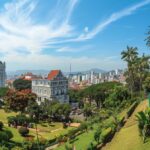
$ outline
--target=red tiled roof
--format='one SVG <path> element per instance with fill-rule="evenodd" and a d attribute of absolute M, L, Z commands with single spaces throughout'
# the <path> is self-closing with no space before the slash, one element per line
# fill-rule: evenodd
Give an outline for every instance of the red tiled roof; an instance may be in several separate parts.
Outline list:
<path fill-rule="evenodd" d="M 60 70 L 52 70 L 48 75 L 47 79 L 50 80 L 51 80 L 55 77 L 60 73 Z"/>

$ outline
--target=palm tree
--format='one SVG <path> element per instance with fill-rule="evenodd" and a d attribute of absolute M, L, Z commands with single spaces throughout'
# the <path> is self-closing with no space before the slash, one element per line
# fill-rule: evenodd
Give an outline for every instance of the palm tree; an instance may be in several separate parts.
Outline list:
<path fill-rule="evenodd" d="M 122 59 L 127 62 L 127 65 L 128 67 L 125 73 L 126 78 L 126 82 L 128 83 L 129 90 L 131 91 L 131 95 L 133 95 L 133 92 L 139 93 L 138 92 L 141 94 L 142 89 L 143 91 L 143 84 L 148 74 L 150 67 L 150 61 L 149 63 L 150 56 L 146 56 L 143 54 L 144 55 L 140 57 L 138 56 L 138 52 L 137 50 L 139 49 L 132 47 L 128 47 L 127 45 L 127 50 L 122 52 L 121 55 L 122 55 Z"/>
<path fill-rule="evenodd" d="M 125 73 L 127 83 L 128 83 L 129 88 L 131 92 L 131 94 L 132 94 L 135 88 L 136 74 L 136 66 L 135 66 L 137 58 L 138 58 L 138 54 L 137 50 L 138 51 L 137 47 L 131 47 L 127 46 L 127 50 L 122 51 L 122 54 L 121 52 L 122 58 L 120 58 L 127 62 L 128 69 L 127 70 Z"/>
<path fill-rule="evenodd" d="M 149 26 L 149 31 L 147 33 L 148 37 L 146 39 L 146 44 L 149 48 L 150 46 L 150 28 Z"/>
<path fill-rule="evenodd" d="M 146 109 L 148 110 L 145 110 L 145 112 L 141 111 L 142 112 L 138 112 L 138 114 L 136 116 L 138 121 L 138 125 L 140 133 L 143 137 L 143 142 L 145 142 L 146 137 L 150 135 L 150 109 Z"/>
<path fill-rule="evenodd" d="M 142 91 L 143 87 L 143 83 L 145 80 L 147 78 L 150 67 L 150 61 L 149 63 L 150 56 L 145 56 L 143 53 L 143 56 L 138 58 L 136 63 L 137 71 L 137 75 L 139 79 L 139 87 L 140 93 Z"/>
<path fill-rule="evenodd" d="M 127 46 L 127 50 L 125 50 L 121 52 L 122 58 L 124 60 L 129 64 L 127 65 L 131 65 L 131 64 L 133 61 L 134 60 L 137 58 L 138 54 L 138 52 L 136 51 L 138 51 L 137 47 L 131 47 Z"/>

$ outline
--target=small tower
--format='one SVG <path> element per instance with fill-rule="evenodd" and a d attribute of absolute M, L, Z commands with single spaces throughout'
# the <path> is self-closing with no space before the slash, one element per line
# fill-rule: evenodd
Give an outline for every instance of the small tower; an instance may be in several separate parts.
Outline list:
<path fill-rule="evenodd" d="M 5 62 L 0 61 L 0 87 L 5 87 L 6 75 L 6 66 Z"/>

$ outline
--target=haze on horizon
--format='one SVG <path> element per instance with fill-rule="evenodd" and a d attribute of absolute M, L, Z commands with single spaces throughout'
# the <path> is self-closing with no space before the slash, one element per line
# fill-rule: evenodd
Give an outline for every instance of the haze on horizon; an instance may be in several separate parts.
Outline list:
<path fill-rule="evenodd" d="M 95 0 L 94 2 L 89 0 L 86 1 L 82 0 L 45 0 L 44 2 L 39 0 L 0 0 L 0 60 L 6 62 L 7 66 L 7 70 L 35 70 L 44 69 L 42 70 L 61 69 L 67 72 L 69 69 L 70 64 L 72 64 L 72 71 L 88 70 L 92 68 L 98 68 L 108 70 L 126 67 L 121 58 L 120 52 L 125 49 L 127 45 L 139 47 L 139 53 L 149 53 L 149 51 L 145 44 L 146 33 L 150 24 L 148 19 L 150 15 L 150 0 L 145 0 L 127 1 L 125 0 L 118 2 L 118 0 Z"/>

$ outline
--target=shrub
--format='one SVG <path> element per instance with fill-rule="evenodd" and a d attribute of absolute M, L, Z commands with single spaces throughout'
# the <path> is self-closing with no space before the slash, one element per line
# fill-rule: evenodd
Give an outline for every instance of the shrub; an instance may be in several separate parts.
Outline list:
<path fill-rule="evenodd" d="M 17 115 L 16 118 L 18 125 L 22 126 L 25 125 L 26 122 L 26 124 L 29 123 L 29 118 L 24 115 L 20 114 L 21 115 Z"/>
<path fill-rule="evenodd" d="M 24 141 L 22 144 L 22 146 L 23 150 L 31 150 L 32 148 L 32 144 L 33 142 L 28 141 Z"/>
<path fill-rule="evenodd" d="M 28 127 L 30 128 L 34 128 L 34 123 L 29 123 Z"/>
<path fill-rule="evenodd" d="M 54 139 L 51 139 L 47 142 L 50 144 L 55 143 L 57 140 L 57 138 L 52 138 Z"/>
<path fill-rule="evenodd" d="M 66 124 L 64 121 L 63 126 L 64 129 L 68 127 L 67 122 Z"/>
<path fill-rule="evenodd" d="M 125 117 L 123 116 L 118 118 L 119 123 L 119 127 L 122 127 L 124 125 L 125 121 Z"/>
<path fill-rule="evenodd" d="M 20 127 L 19 129 L 19 133 L 23 136 L 27 136 L 29 132 L 29 129 L 25 127 Z"/>
<path fill-rule="evenodd" d="M 26 116 L 21 114 L 22 115 L 11 116 L 7 118 L 8 122 L 8 124 L 12 125 L 11 124 L 13 125 L 16 124 L 22 126 L 23 126 L 27 125 L 25 126 L 29 125 L 30 120 L 29 117 Z"/>
<path fill-rule="evenodd" d="M 78 128 L 79 131 L 85 131 L 86 129 L 86 132 L 88 128 L 88 124 L 84 122 L 84 123 L 81 124 Z"/>
<path fill-rule="evenodd" d="M 71 139 L 75 138 L 77 132 L 79 132 L 78 127 L 77 129 L 73 129 L 68 131 L 68 137 Z"/>
<path fill-rule="evenodd" d="M 9 150 L 7 147 L 3 146 L 1 148 L 0 146 L 0 150 Z"/>
<path fill-rule="evenodd" d="M 97 143 L 99 143 L 100 139 L 101 131 L 102 133 L 101 128 L 98 128 L 96 132 L 94 134 L 94 138 Z"/>
<path fill-rule="evenodd" d="M 13 136 L 13 135 L 11 131 L 7 130 L 5 130 L 5 132 L 7 135 L 8 140 L 9 140 L 14 137 Z"/>
<path fill-rule="evenodd" d="M 4 131 L 0 131 L 0 139 L 1 143 L 3 141 L 8 141 L 7 136 L 7 135 Z"/>
<path fill-rule="evenodd" d="M 138 120 L 138 126 L 140 133 L 143 137 L 143 142 L 145 142 L 146 138 L 146 137 L 150 136 L 150 118 L 149 120 L 150 116 L 150 108 L 148 108 L 144 111 L 146 112 L 142 111 L 138 112 L 138 114 L 136 116 Z"/>
<path fill-rule="evenodd" d="M 2 130 L 4 125 L 2 124 L 4 123 L 0 121 L 0 130 Z"/>
<path fill-rule="evenodd" d="M 9 141 L 13 136 L 12 132 L 8 130 L 4 131 L 0 131 L 0 141 Z"/>
<path fill-rule="evenodd" d="M 15 124 L 13 123 L 17 121 L 15 116 L 10 116 L 6 119 L 8 120 L 8 124 Z"/>
<path fill-rule="evenodd" d="M 25 150 L 23 148 L 16 146 L 11 149 L 12 150 Z"/>
<path fill-rule="evenodd" d="M 134 102 L 130 107 L 128 111 L 127 112 L 127 118 L 129 118 L 131 116 L 138 104 L 138 102 Z"/>
<path fill-rule="evenodd" d="M 106 128 L 108 129 L 103 130 L 101 134 L 101 141 L 104 143 L 106 143 L 112 135 L 112 129 L 110 128 Z"/>
<path fill-rule="evenodd" d="M 65 148 L 67 150 L 72 150 L 72 146 L 67 144 L 66 143 Z"/>
<path fill-rule="evenodd" d="M 93 142 L 92 142 L 88 145 L 87 150 L 95 150 L 96 148 L 96 144 Z"/>

